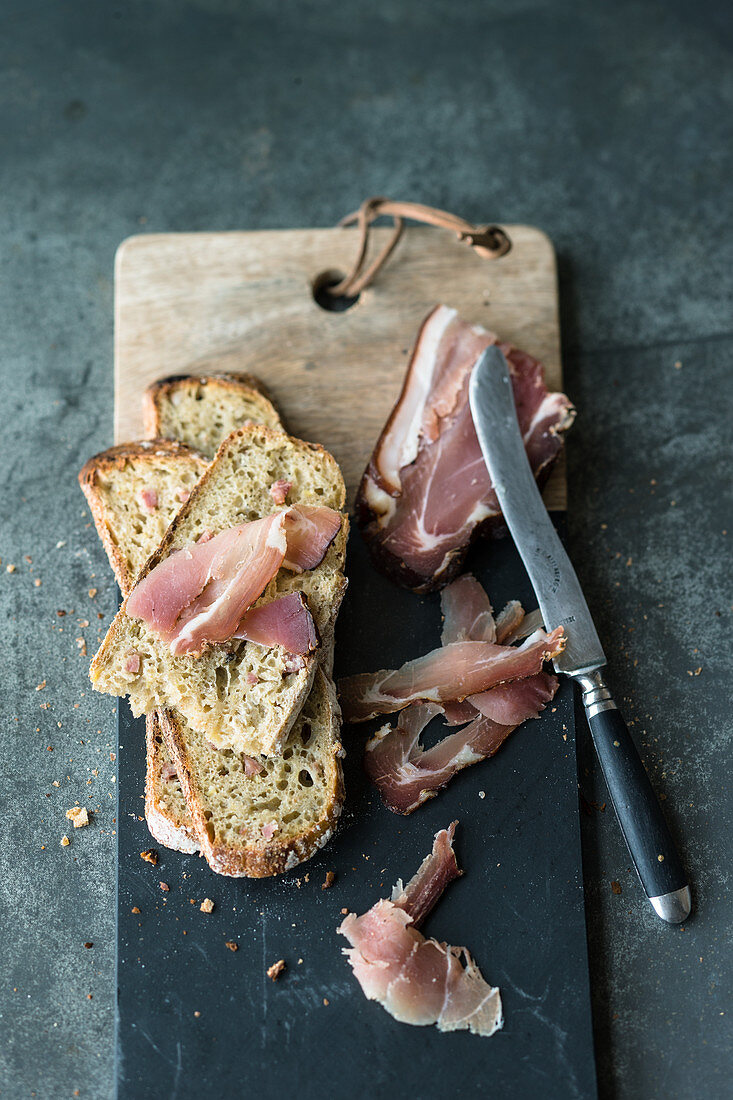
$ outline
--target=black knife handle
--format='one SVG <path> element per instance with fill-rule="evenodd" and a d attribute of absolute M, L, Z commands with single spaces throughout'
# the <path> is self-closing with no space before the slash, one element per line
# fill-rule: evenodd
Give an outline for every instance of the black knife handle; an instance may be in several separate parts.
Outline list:
<path fill-rule="evenodd" d="M 689 915 L 690 901 L 686 874 L 653 789 L 637 749 L 625 723 L 599 673 L 577 678 L 583 689 L 583 699 L 593 740 L 609 793 L 631 856 L 647 896 L 660 916 L 675 924 Z"/>

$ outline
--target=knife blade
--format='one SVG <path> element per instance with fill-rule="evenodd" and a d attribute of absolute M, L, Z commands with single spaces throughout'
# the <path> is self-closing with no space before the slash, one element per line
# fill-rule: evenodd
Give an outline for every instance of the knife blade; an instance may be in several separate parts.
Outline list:
<path fill-rule="evenodd" d="M 635 744 L 605 682 L 603 672 L 607 662 L 598 634 L 574 569 L 547 512 L 528 460 L 518 421 L 507 360 L 498 347 L 492 345 L 483 352 L 473 370 L 468 391 L 471 410 L 482 453 L 503 514 L 533 586 L 548 631 L 563 625 L 567 639 L 565 650 L 553 661 L 556 670 L 578 681 L 593 740 L 619 823 L 646 895 L 660 918 L 674 924 L 686 919 L 691 910 L 691 895 L 683 866 Z"/>

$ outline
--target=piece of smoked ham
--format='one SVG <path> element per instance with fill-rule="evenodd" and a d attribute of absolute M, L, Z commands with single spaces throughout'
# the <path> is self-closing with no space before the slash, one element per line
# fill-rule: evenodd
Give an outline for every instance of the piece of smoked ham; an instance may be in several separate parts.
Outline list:
<path fill-rule="evenodd" d="M 315 567 L 323 558 L 341 525 L 341 515 L 328 507 L 297 505 L 249 523 L 238 525 L 172 553 L 156 565 L 135 587 L 127 600 L 126 610 L 131 617 L 141 619 L 168 644 L 174 654 L 199 654 L 207 644 L 224 643 L 233 637 L 247 611 L 282 567 L 298 572 Z"/>
<path fill-rule="evenodd" d="M 503 720 L 498 721 L 473 709 L 474 719 L 461 729 L 449 734 L 428 750 L 424 750 L 419 739 L 424 728 L 442 710 L 436 703 L 426 703 L 414 705 L 401 712 L 396 727 L 385 726 L 367 743 L 364 761 L 367 774 L 378 788 L 385 804 L 396 813 L 409 814 L 438 793 L 458 772 L 495 754 L 509 735 L 528 718 L 536 718 L 555 694 L 558 684 L 556 677 L 541 671 L 535 676 L 513 682 L 485 693 L 486 698 L 500 692 L 503 709 L 496 708 Z"/>
<path fill-rule="evenodd" d="M 436 835 L 432 851 L 405 888 L 399 882 L 390 900 L 381 899 L 363 915 L 348 914 L 338 929 L 351 945 L 344 952 L 366 997 L 377 1001 L 398 1021 L 420 1026 L 436 1024 L 440 1031 L 470 1030 L 475 1035 L 490 1036 L 504 1024 L 499 990 L 487 984 L 467 950 L 424 937 L 418 928 L 449 882 L 460 875 L 452 845 L 456 822 Z"/>
<path fill-rule="evenodd" d="M 566 395 L 546 390 L 542 365 L 531 356 L 499 340 L 494 334 L 460 319 L 455 310 L 441 304 L 433 309 L 421 326 L 401 394 L 383 430 L 361 482 L 357 499 L 357 518 L 376 564 L 399 583 L 422 593 L 442 586 L 457 574 L 475 533 L 504 533 L 500 510 L 478 443 L 468 403 L 468 385 L 473 365 L 486 347 L 496 342 L 507 357 L 519 422 L 530 463 L 538 480 L 544 482 L 562 446 L 562 433 L 570 426 L 576 414 Z"/>
<path fill-rule="evenodd" d="M 379 715 L 398 711 L 417 701 L 460 701 L 503 683 L 530 677 L 541 671 L 543 662 L 558 655 L 565 646 L 564 631 L 559 627 L 549 634 L 538 629 L 520 646 L 506 646 L 484 641 L 455 642 L 406 663 L 399 669 L 357 675 L 341 679 L 339 689 L 345 721 L 355 723 L 366 721 Z"/>
<path fill-rule="evenodd" d="M 435 795 L 461 770 L 494 754 L 513 731 L 528 718 L 537 718 L 559 687 L 557 678 L 541 670 L 541 663 L 535 672 L 460 699 L 413 703 L 401 712 L 396 727 L 385 726 L 367 743 L 364 761 L 366 772 L 378 788 L 386 805 L 395 812 L 407 814 Z M 531 637 L 544 634 L 536 612 L 526 617 L 520 603 L 512 600 L 494 622 L 488 595 L 472 575 L 463 575 L 441 591 L 441 609 L 443 614 L 442 649 L 451 651 L 460 644 L 489 642 L 496 637 L 500 642 L 525 633 L 525 622 L 536 628 Z M 420 736 L 430 720 L 442 713 L 448 726 L 464 726 L 425 751 L 420 743 Z M 509 645 L 493 644 L 492 649 L 516 654 L 522 651 Z M 441 650 L 427 655 L 437 661 Z M 413 676 L 413 684 L 421 682 L 420 676 Z"/>
<path fill-rule="evenodd" d="M 234 634 L 234 638 L 247 640 L 266 647 L 281 646 L 292 654 L 304 655 L 315 649 L 319 643 L 318 634 L 307 604 L 302 593 L 296 592 L 275 599 L 268 603 L 250 608 L 245 614 Z"/>

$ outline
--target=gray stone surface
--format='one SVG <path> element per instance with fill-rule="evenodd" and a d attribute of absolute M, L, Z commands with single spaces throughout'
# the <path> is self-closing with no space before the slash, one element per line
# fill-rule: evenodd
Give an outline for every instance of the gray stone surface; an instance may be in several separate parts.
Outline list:
<path fill-rule="evenodd" d="M 724 905 L 729 869 L 731 552 L 730 484 L 733 235 L 730 220 L 732 82 L 730 8 L 723 2 L 600 3 L 413 0 L 368 5 L 224 0 L 125 2 L 5 0 L 0 45 L 0 167 L 2 275 L 0 279 L 3 517 L 0 533 L 0 608 L 8 629 L 2 660 L 0 938 L 0 1093 L 9 1097 L 111 1096 L 114 970 L 114 726 L 112 702 L 88 691 L 78 637 L 91 649 L 115 607 L 115 591 L 75 480 L 82 460 L 111 441 L 112 261 L 118 241 L 134 232 L 330 224 L 370 193 L 431 201 L 473 218 L 536 223 L 554 238 L 560 257 L 567 388 L 581 410 L 569 447 L 572 549 L 611 655 L 612 675 L 688 861 L 698 908 L 684 930 L 663 927 L 641 901 L 611 811 L 584 817 L 587 894 L 601 1095 L 622 1098 L 723 1096 L 730 1085 L 730 921 Z M 600 805 L 605 796 L 586 744 L 582 759 L 584 795 Z M 95 809 L 93 826 L 74 833 L 64 811 L 77 801 Z"/>

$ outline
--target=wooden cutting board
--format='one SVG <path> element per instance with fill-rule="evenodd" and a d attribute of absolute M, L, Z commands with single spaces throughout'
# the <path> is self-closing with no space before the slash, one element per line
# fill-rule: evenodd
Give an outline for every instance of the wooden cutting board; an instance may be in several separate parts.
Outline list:
<path fill-rule="evenodd" d="M 118 924 L 117 1084 L 120 1100 L 256 1095 L 263 1100 L 316 1100 L 343 1093 L 356 1099 L 405 1092 L 421 1100 L 495 1092 L 506 1100 L 588 1098 L 596 1096 L 582 884 L 572 684 L 566 680 L 544 716 L 513 734 L 494 759 L 460 773 L 445 791 L 405 819 L 385 810 L 360 765 L 364 741 L 374 725 L 344 729 L 347 802 L 337 837 L 307 864 L 273 880 L 230 880 L 214 875 L 203 860 L 163 849 L 156 868 L 139 858 L 151 842 L 143 815 L 144 726 L 121 704 L 118 761 Z M 508 226 L 515 247 L 506 258 L 488 263 L 443 231 L 410 229 L 378 282 L 344 313 L 325 311 L 313 300 L 312 285 L 326 272 L 348 269 L 357 237 L 347 229 L 132 237 L 118 252 L 116 294 L 116 440 L 141 436 L 140 398 L 148 382 L 171 373 L 235 369 L 253 372 L 269 386 L 292 432 L 325 444 L 339 459 L 352 493 L 402 382 L 411 343 L 425 314 L 440 300 L 543 359 L 552 388 L 561 385 L 554 255 L 549 240 L 535 229 Z M 363 996 L 340 952 L 345 942 L 335 934 L 345 908 L 361 913 L 417 868 L 436 830 L 458 818 L 457 852 L 466 875 L 451 886 L 426 923 L 426 934 L 470 948 L 487 979 L 501 986 L 506 1025 L 492 1040 L 399 1024 Z M 440 643 L 440 599 L 400 590 L 373 568 L 357 530 L 353 530 L 346 564 L 350 585 L 339 619 L 336 640 L 336 676 L 402 663 Z M 499 607 L 512 597 L 534 606 L 528 578 L 510 540 L 476 544 L 468 563 Z M 564 477 L 557 470 L 545 493 L 552 509 L 565 508 Z M 266 975 L 267 967 L 282 957 L 288 968 L 275 984 Z M 202 914 L 199 905 L 206 896 L 216 902 L 213 914 Z M 330 889 L 321 890 L 328 870 L 337 876 Z"/>
<path fill-rule="evenodd" d="M 115 442 L 142 438 L 141 395 L 149 383 L 168 374 L 238 370 L 256 374 L 268 385 L 293 435 L 322 443 L 339 460 L 352 498 L 372 448 L 401 387 L 411 346 L 423 317 L 439 302 L 455 307 L 466 320 L 481 324 L 543 361 L 550 389 L 562 388 L 555 255 L 550 240 L 538 230 L 527 226 L 508 226 L 513 246 L 507 257 L 488 262 L 448 232 L 409 227 L 386 268 L 351 308 L 343 312 L 326 311 L 314 301 L 313 288 L 325 274 L 348 270 L 358 241 L 354 229 L 327 229 L 154 235 L 130 237 L 118 250 L 116 264 L 115 373 Z M 563 468 L 557 468 L 546 488 L 547 507 L 558 510 L 566 506 Z M 375 228 L 375 248 L 382 245 L 391 230 Z"/>

